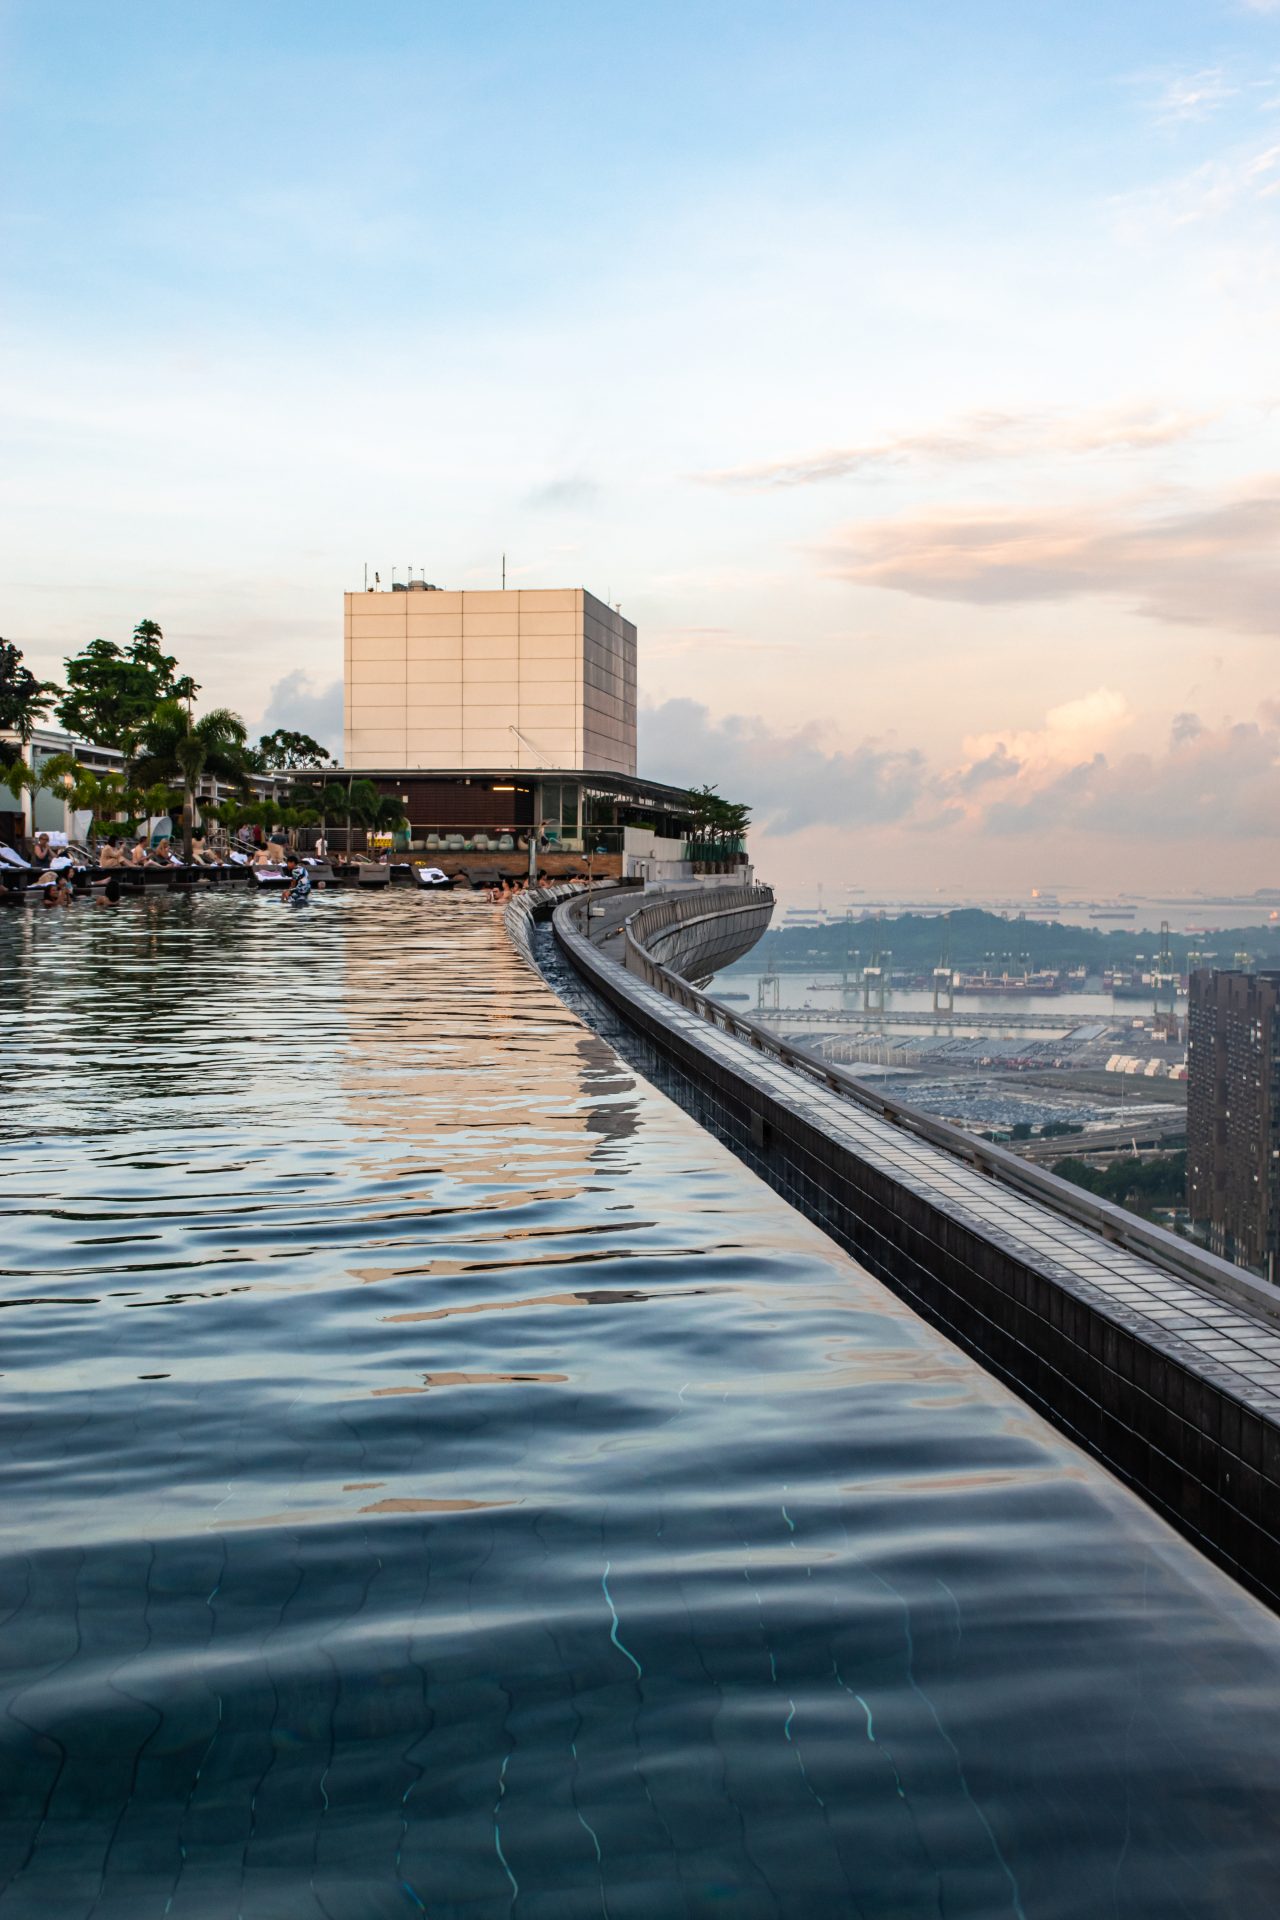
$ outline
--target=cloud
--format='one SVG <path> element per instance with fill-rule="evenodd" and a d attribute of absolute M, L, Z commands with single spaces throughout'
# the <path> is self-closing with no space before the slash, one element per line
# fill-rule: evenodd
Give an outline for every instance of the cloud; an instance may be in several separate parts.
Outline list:
<path fill-rule="evenodd" d="M 1229 82 L 1222 68 L 1214 67 L 1167 77 L 1153 103 L 1157 117 L 1163 121 L 1200 121 L 1208 118 L 1228 101 L 1238 95 L 1240 89 Z"/>
<path fill-rule="evenodd" d="M 997 731 L 969 737 L 963 744 L 966 761 L 960 776 L 966 783 L 977 768 L 984 769 L 979 784 L 986 785 L 999 774 L 1033 778 L 1074 765 L 1100 751 L 1131 723 L 1132 715 L 1124 696 L 1105 686 L 1049 709 L 1040 728 Z"/>
<path fill-rule="evenodd" d="M 1229 214 L 1272 213 L 1269 204 L 1280 192 L 1280 144 L 1269 138 L 1265 145 L 1259 145 L 1254 142 L 1243 143 L 1179 176 L 1118 198 L 1112 203 L 1134 233 L 1145 239 L 1154 230 L 1170 231 L 1221 218 Z"/>
<path fill-rule="evenodd" d="M 1272 839 L 1280 806 L 1280 727 L 1264 713 L 1256 720 L 1210 728 L 1195 715 L 1181 714 L 1175 720 L 1168 749 L 1163 753 L 1129 753 L 1111 761 L 1101 752 L 1058 773 L 1029 794 L 1014 792 L 986 809 L 983 830 L 999 834 L 1071 830 L 1104 836 L 1132 836 L 1155 841 Z"/>
<path fill-rule="evenodd" d="M 757 827 L 775 838 L 826 826 L 845 830 L 880 827 L 982 840 L 1067 834 L 1165 844 L 1271 839 L 1280 813 L 1280 699 L 1262 701 L 1253 720 L 1212 723 L 1187 710 L 1173 716 L 1166 745 L 1154 750 L 1127 750 L 1124 740 L 1137 718 L 1121 695 L 1102 686 L 1049 710 L 1040 726 L 970 737 L 954 767 L 930 766 L 920 750 L 873 739 L 842 748 L 820 722 L 782 731 L 758 716 L 713 717 L 706 706 L 681 697 L 641 710 L 641 762 L 648 774 L 680 783 L 705 781 L 752 806 Z"/>
<path fill-rule="evenodd" d="M 343 684 L 341 679 L 320 687 L 314 687 L 303 670 L 294 670 L 275 682 L 271 688 L 261 722 L 263 735 L 279 728 L 306 733 L 328 749 L 334 758 L 341 759 L 344 733 Z"/>
<path fill-rule="evenodd" d="M 905 821 L 923 797 L 928 781 L 923 753 L 868 740 L 851 749 L 829 746 L 825 729 L 816 722 L 788 732 L 773 729 L 762 717 L 734 716 L 714 720 L 707 707 L 688 699 L 676 698 L 640 711 L 640 762 L 649 776 L 681 783 L 715 784 L 728 799 L 749 801 L 757 823 L 772 835 L 787 835 L 821 823 L 848 826 Z"/>
<path fill-rule="evenodd" d="M 1025 763 L 1013 755 L 1003 741 L 998 741 L 991 749 L 958 771 L 949 779 L 949 789 L 959 795 L 968 796 L 979 792 L 991 782 L 1008 780 L 1016 777 L 1023 769 Z"/>
<path fill-rule="evenodd" d="M 1164 842 L 1200 837 L 1221 840 L 1272 836 L 1280 802 L 1280 701 L 1263 701 L 1254 720 L 1209 725 L 1199 714 L 1184 710 L 1173 715 L 1166 748 L 1158 751 L 1125 750 L 1124 738 L 1136 719 L 1124 698 L 1112 689 L 1100 688 L 1048 711 L 1040 727 L 972 737 L 964 743 L 965 763 L 934 781 L 932 791 L 982 835 L 1077 832 L 1109 837 L 1129 836 Z"/>
<path fill-rule="evenodd" d="M 531 508 L 553 510 L 585 507 L 593 503 L 601 493 L 600 485 L 589 476 L 578 474 L 564 474 L 554 478 L 528 492 L 525 497 L 525 504 Z"/>
<path fill-rule="evenodd" d="M 963 416 L 956 424 L 927 431 L 905 433 L 866 443 L 834 447 L 728 468 L 708 470 L 696 476 L 705 484 L 751 490 L 771 490 L 816 484 L 857 475 L 925 465 L 957 465 L 1037 456 L 1142 450 L 1189 438 L 1212 417 L 1147 406 L 1131 406 L 1071 416 L 1057 413 L 1015 414 L 989 410 Z"/>
<path fill-rule="evenodd" d="M 1170 514 L 1117 505 L 1107 512 L 1077 508 L 1038 511 L 1012 507 L 978 512 L 942 508 L 894 521 L 866 521 L 846 528 L 826 557 L 827 573 L 853 582 L 936 600 L 977 604 L 1016 603 L 1104 595 L 1122 597 L 1144 616 L 1169 622 L 1216 626 L 1269 635 L 1280 633 L 1280 479 L 1257 480 L 1251 493 L 1222 503 L 1202 504 Z"/>

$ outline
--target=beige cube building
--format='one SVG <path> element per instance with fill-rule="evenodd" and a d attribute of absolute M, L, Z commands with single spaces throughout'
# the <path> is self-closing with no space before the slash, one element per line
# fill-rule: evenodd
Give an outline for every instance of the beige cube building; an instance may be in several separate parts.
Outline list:
<path fill-rule="evenodd" d="M 584 589 L 445 591 L 414 581 L 411 586 L 345 595 L 345 764 L 350 769 L 586 769 L 634 775 L 636 771 L 636 627 Z"/>

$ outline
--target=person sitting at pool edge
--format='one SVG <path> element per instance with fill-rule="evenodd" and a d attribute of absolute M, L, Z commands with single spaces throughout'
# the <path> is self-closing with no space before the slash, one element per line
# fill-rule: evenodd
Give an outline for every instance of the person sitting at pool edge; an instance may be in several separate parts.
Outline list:
<path fill-rule="evenodd" d="M 127 857 L 120 845 L 118 835 L 112 834 L 107 839 L 104 845 L 99 849 L 97 865 L 103 869 L 119 868 L 125 865 Z"/>

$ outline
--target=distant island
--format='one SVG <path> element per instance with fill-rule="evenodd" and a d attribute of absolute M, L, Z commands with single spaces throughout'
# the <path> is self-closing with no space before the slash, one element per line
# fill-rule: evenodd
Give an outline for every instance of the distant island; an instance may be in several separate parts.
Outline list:
<path fill-rule="evenodd" d="M 780 971 L 840 971 L 852 966 L 851 949 L 865 965 L 877 951 L 890 954 L 896 969 L 921 971 L 944 963 L 961 970 L 1023 970 L 1086 968 L 1092 974 L 1156 959 L 1161 935 L 1148 929 L 1086 927 L 1036 919 L 1011 919 L 980 909 L 957 909 L 944 918 L 934 914 L 907 913 L 772 929 L 753 953 L 732 970 L 758 974 L 765 965 Z M 1194 964 L 1233 966 L 1236 953 L 1249 953 L 1253 966 L 1280 965 L 1280 924 L 1256 924 L 1199 935 L 1173 932 L 1168 939 L 1172 962 L 1181 973 L 1187 970 L 1189 955 L 1200 955 Z"/>

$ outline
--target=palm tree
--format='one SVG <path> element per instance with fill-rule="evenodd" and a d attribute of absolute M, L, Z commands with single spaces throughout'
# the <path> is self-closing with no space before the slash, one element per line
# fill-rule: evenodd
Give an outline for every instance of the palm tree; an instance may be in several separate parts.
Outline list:
<path fill-rule="evenodd" d="M 98 771 L 80 764 L 71 752 L 52 755 L 40 767 L 36 780 L 38 787 L 60 794 L 73 815 L 86 813 L 90 816 L 85 839 L 92 845 L 99 833 L 99 823 L 104 819 L 114 819 L 128 812 L 134 798 L 123 773 L 113 770 Z"/>
<path fill-rule="evenodd" d="M 238 715 L 225 708 L 213 709 L 196 722 L 178 699 L 160 702 L 143 731 L 136 771 L 140 780 L 169 780 L 181 784 L 184 860 L 191 862 L 196 793 L 201 779 L 206 776 L 239 784 L 246 791 L 250 762 L 245 725 Z"/>
<path fill-rule="evenodd" d="M 352 818 L 368 832 L 373 831 L 396 832 L 406 824 L 403 805 L 398 797 L 381 795 L 372 779 L 357 779 L 351 782 L 349 793 L 348 833 L 348 852 L 350 848 L 350 822 Z"/>
<path fill-rule="evenodd" d="M 0 781 L 18 801 L 27 792 L 33 797 L 41 791 L 54 792 L 67 803 L 73 813 L 89 811 L 91 838 L 98 813 L 108 807 L 117 811 L 125 796 L 124 780 L 114 772 L 99 775 L 89 769 L 80 767 L 71 753 L 63 752 L 48 756 L 38 768 L 18 759 L 0 771 Z"/>
<path fill-rule="evenodd" d="M 0 770 L 0 783 L 6 786 L 15 801 L 20 803 L 25 792 L 33 793 L 39 790 L 41 785 L 41 773 L 30 766 L 23 759 L 17 759 Z"/>
<path fill-rule="evenodd" d="M 353 811 L 349 784 L 334 782 L 327 785 L 324 790 L 322 810 L 325 815 L 332 814 L 341 822 L 346 822 L 346 852 L 349 858 L 351 850 L 351 827 Z"/>

